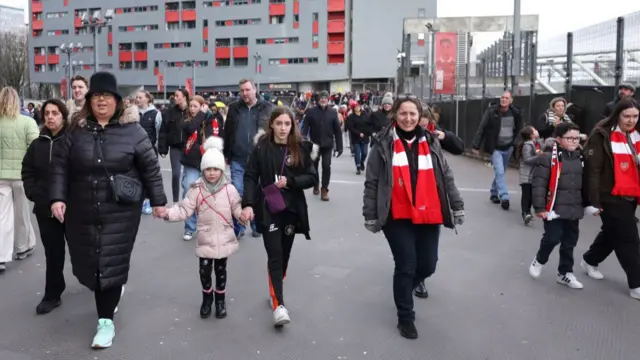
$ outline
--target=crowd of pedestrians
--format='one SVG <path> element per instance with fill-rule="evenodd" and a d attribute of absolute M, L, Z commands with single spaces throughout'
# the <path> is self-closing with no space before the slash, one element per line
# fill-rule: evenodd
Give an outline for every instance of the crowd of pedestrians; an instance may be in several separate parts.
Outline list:
<path fill-rule="evenodd" d="M 224 115 L 202 97 L 180 89 L 173 94 L 171 106 L 161 110 L 154 107 L 152 94 L 142 91 L 129 98 L 119 93 L 115 76 L 101 71 L 88 80 L 77 76 L 72 81 L 72 99 L 66 103 L 52 98 L 23 116 L 19 96 L 11 87 L 0 90 L 0 272 L 6 272 L 8 262 L 25 259 L 35 251 L 36 235 L 31 224 L 30 200 L 38 225 L 46 259 L 45 292 L 35 312 L 45 315 L 60 306 L 66 286 L 63 270 L 68 246 L 73 275 L 94 294 L 98 323 L 91 347 L 98 349 L 111 347 L 115 336 L 114 316 L 128 280 L 132 253 L 143 213 L 172 222 L 184 222 L 183 240 L 194 239 L 202 296 L 200 318 L 226 318 L 227 264 L 249 228 L 253 237 L 262 237 L 266 254 L 270 309 L 276 328 L 292 322 L 285 303 L 283 287 L 296 234 L 311 240 L 311 222 L 304 190 L 328 202 L 332 158 L 341 156 L 346 145 L 351 149 L 356 175 L 364 174 L 363 215 L 365 228 L 372 233 L 383 232 L 394 260 L 393 291 L 400 335 L 410 339 L 418 338 L 413 300 L 430 296 L 425 281 L 436 272 L 442 227 L 453 229 L 465 223 L 465 205 L 446 157 L 464 153 L 464 143 L 453 133 L 439 128 L 437 109 L 424 105 L 415 96 L 384 94 L 375 113 L 368 108 L 372 100 L 368 95 L 355 99 L 319 91 L 312 106 L 289 108 L 277 105 L 257 93 L 255 83 L 249 79 L 239 80 L 239 98 L 225 106 Z M 627 275 L 630 296 L 640 300 L 640 241 L 635 216 L 640 190 L 640 134 L 636 131 L 640 107 L 630 97 L 635 89 L 627 84 L 620 87 L 620 98 L 587 138 L 564 112 L 568 103 L 562 98 L 554 99 L 536 126 L 525 126 L 521 111 L 513 105 L 511 93 L 505 92 L 498 103 L 486 109 L 472 144 L 472 151 L 490 153 L 495 177 L 489 189 L 489 199 L 508 211 L 510 200 L 505 173 L 513 153 L 520 162 L 522 220 L 527 226 L 537 217 L 544 221 L 544 233 L 528 273 L 538 279 L 555 246 L 561 246 L 557 282 L 577 290 L 585 286 L 574 276 L 574 249 L 579 239 L 579 222 L 585 214 L 601 216 L 603 228 L 579 264 L 589 278 L 604 279 L 597 266 L 614 251 Z M 168 157 L 171 165 L 171 204 L 165 195 L 158 157 Z"/>

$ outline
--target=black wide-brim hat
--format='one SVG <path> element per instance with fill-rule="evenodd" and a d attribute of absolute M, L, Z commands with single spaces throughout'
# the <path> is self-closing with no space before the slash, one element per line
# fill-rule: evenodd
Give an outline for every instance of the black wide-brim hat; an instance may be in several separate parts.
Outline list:
<path fill-rule="evenodd" d="M 112 74 L 108 72 L 97 72 L 91 76 L 89 83 L 89 90 L 86 94 L 85 99 L 90 100 L 90 99 L 94 93 L 109 93 L 114 95 L 118 100 L 118 101 L 122 101 L 122 96 L 118 92 L 117 82 L 116 77 Z"/>

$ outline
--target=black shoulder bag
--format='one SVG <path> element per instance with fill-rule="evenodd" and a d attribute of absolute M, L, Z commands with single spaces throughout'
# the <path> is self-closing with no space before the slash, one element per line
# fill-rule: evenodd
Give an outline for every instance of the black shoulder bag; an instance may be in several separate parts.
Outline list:
<path fill-rule="evenodd" d="M 142 193 L 143 188 L 141 182 L 131 177 L 121 174 L 111 175 L 108 170 L 104 162 L 105 158 L 103 155 L 101 141 L 95 131 L 94 133 L 94 137 L 97 142 L 98 154 L 104 169 L 109 179 L 109 180 L 115 202 L 128 205 L 140 203 L 142 202 Z"/>

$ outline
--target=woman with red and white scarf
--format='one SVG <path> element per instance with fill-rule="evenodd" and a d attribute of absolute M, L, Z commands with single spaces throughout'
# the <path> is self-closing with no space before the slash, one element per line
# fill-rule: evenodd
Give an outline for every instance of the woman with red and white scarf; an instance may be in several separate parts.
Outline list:
<path fill-rule="evenodd" d="M 414 322 L 413 289 L 435 272 L 438 255 L 438 245 L 441 225 L 451 228 L 464 223 L 464 203 L 455 184 L 453 173 L 449 167 L 436 136 L 419 125 L 423 110 L 421 102 L 413 96 L 409 95 L 398 98 L 391 110 L 392 122 L 374 138 L 366 172 L 363 213 L 367 230 L 376 233 L 382 230 L 389 243 L 395 262 L 393 289 L 398 318 L 398 329 L 403 337 L 413 339 L 419 337 Z"/>
<path fill-rule="evenodd" d="M 601 230 L 588 251 L 583 256 L 582 267 L 591 278 L 599 280 L 605 278 L 597 267 L 614 251 L 627 277 L 630 297 L 640 300 L 640 238 L 635 218 L 635 212 L 640 196 L 640 135 L 635 129 L 640 113 L 640 107 L 634 99 L 623 99 L 617 103 L 611 115 L 596 125 L 591 134 L 587 146 L 585 168 L 589 204 L 596 209 L 595 214 L 599 214 L 602 221 Z"/>

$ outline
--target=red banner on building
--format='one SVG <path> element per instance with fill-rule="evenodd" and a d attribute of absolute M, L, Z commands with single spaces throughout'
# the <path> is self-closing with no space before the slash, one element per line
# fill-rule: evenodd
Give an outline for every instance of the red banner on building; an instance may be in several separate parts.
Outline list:
<path fill-rule="evenodd" d="M 186 80 L 185 87 L 188 92 L 190 96 L 194 95 L 193 88 L 193 79 L 191 78 L 187 78 Z"/>
<path fill-rule="evenodd" d="M 61 96 L 64 99 L 68 99 L 69 94 L 68 93 L 68 84 L 66 76 L 65 78 L 62 78 L 60 82 Z"/>
<path fill-rule="evenodd" d="M 457 33 L 451 32 L 438 32 L 435 37 L 435 61 L 434 84 L 434 94 L 456 94 L 456 59 L 457 37 Z"/>
<path fill-rule="evenodd" d="M 165 84 L 164 81 L 164 74 L 160 73 L 157 76 L 157 91 L 159 92 L 164 91 Z"/>

